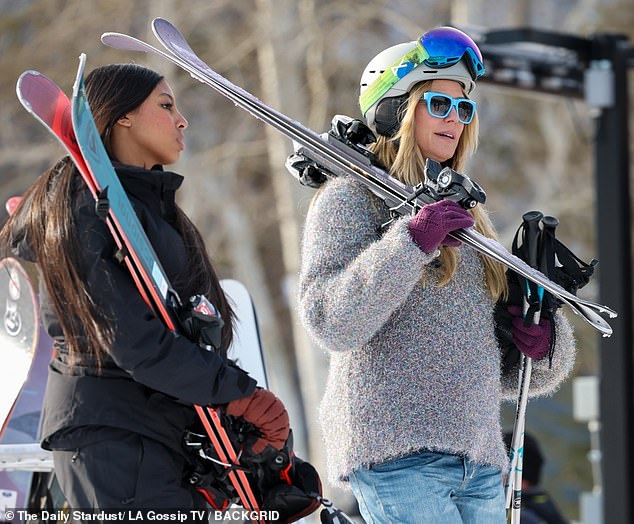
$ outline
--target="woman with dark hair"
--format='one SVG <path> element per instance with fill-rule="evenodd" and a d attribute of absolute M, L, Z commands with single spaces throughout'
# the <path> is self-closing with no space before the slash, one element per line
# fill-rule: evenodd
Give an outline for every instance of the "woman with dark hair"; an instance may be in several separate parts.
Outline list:
<path fill-rule="evenodd" d="M 42 446 L 53 451 L 55 471 L 65 495 L 73 508 L 190 508 L 200 504 L 193 488 L 183 484 L 186 456 L 182 446 L 184 432 L 196 419 L 192 405 L 228 405 L 227 412 L 238 413 L 258 427 L 261 436 L 251 448 L 255 453 L 270 445 L 280 450 L 289 434 L 288 416 L 281 402 L 270 392 L 257 388 L 253 379 L 227 359 L 226 352 L 232 340 L 233 314 L 209 259 L 200 233 L 175 202 L 175 194 L 184 178 L 161 167 L 176 162 L 185 146 L 184 133 L 189 124 L 177 108 L 174 94 L 163 76 L 138 65 L 125 64 L 97 68 L 85 78 L 87 96 L 106 150 L 144 228 L 172 284 L 181 297 L 203 294 L 215 305 L 223 320 L 220 348 L 212 352 L 168 330 L 143 301 L 104 221 L 96 215 L 94 200 L 68 156 L 44 173 L 26 193 L 22 202 L 0 231 L 0 246 L 37 263 L 41 278 L 41 307 L 46 328 L 54 340 L 55 354 L 49 371 L 42 426 Z"/>
<path fill-rule="evenodd" d="M 496 339 L 494 307 L 507 293 L 505 268 L 449 236 L 453 230 L 472 227 L 489 238 L 496 235 L 484 205 L 467 210 L 449 199 L 423 206 L 417 214 L 393 220 L 389 208 L 363 184 L 348 176 L 330 179 L 317 194 L 308 213 L 304 234 L 299 294 L 301 319 L 313 339 L 330 354 L 330 368 L 320 412 L 332 482 L 352 489 L 367 523 L 466 523 L 499 524 L 506 522 L 502 475 L 508 466 L 500 428 L 500 401 L 516 394 L 518 367 L 501 374 L 501 347 Z M 425 180 L 425 160 L 432 159 L 461 173 L 478 140 L 477 104 L 469 98 L 484 67 L 478 46 L 465 34 L 453 28 L 435 28 L 417 40 L 392 46 L 371 59 L 361 78 L 360 106 L 367 124 L 379 137 L 370 147 L 379 163 L 395 178 L 413 187 Z M 573 367 L 575 347 L 570 325 L 560 313 L 555 317 L 556 345 L 551 364 L 545 357 L 552 339 L 548 321 L 526 328 L 520 314 L 513 322 L 513 339 L 519 350 L 535 359 L 530 392 L 535 395 L 552 393 Z"/>

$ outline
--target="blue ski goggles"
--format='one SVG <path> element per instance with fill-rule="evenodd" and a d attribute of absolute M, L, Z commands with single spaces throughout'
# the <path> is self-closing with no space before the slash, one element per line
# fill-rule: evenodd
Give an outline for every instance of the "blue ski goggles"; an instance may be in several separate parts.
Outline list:
<path fill-rule="evenodd" d="M 476 111 L 476 103 L 466 98 L 454 98 L 448 95 L 442 93 L 429 91 L 424 93 L 421 99 L 426 102 L 428 113 L 432 116 L 438 118 L 446 118 L 454 107 L 458 117 L 458 121 L 463 124 L 470 124 Z"/>
<path fill-rule="evenodd" d="M 423 62 L 425 65 L 439 69 L 451 66 L 464 59 L 473 79 L 474 80 L 483 75 L 485 71 L 482 54 L 476 44 L 468 35 L 457 29 L 450 27 L 440 27 L 429 31 L 420 37 L 419 41 L 429 56 Z"/>

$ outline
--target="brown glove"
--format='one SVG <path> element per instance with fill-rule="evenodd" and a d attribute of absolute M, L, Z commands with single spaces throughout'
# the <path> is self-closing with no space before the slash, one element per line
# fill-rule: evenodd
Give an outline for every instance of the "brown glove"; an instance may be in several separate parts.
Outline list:
<path fill-rule="evenodd" d="M 241 417 L 256 427 L 261 434 L 252 444 L 249 451 L 254 454 L 260 454 L 269 444 L 278 451 L 283 448 L 289 436 L 290 428 L 288 414 L 282 402 L 271 392 L 265 389 L 257 388 L 251 396 L 233 401 L 227 404 L 226 414 L 235 417 Z"/>

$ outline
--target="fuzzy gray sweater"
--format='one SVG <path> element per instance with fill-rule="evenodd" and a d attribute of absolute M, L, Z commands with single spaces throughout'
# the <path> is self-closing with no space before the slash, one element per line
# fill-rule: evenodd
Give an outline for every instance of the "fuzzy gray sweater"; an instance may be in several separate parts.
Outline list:
<path fill-rule="evenodd" d="M 315 342 L 330 353 L 330 368 L 320 414 L 328 457 L 329 481 L 343 486 L 352 469 L 386 461 L 423 449 L 465 455 L 478 463 L 496 465 L 505 470 L 508 466 L 500 425 L 500 402 L 517 396 L 517 369 L 512 376 L 500 376 L 500 349 L 494 336 L 493 301 L 484 284 L 484 268 L 479 253 L 466 246 L 460 246 L 460 262 L 453 280 L 439 288 L 433 256 L 421 252 L 407 230 L 407 218 L 398 219 L 381 235 L 376 228 L 388 219 L 387 207 L 361 184 L 345 177 L 329 181 L 316 197 L 307 217 L 303 241 L 299 296 L 301 320 Z M 534 363 L 530 391 L 532 396 L 551 394 L 573 369 L 575 348 L 571 326 L 558 311 L 556 321 L 556 347 L 551 370 L 547 359 Z"/>

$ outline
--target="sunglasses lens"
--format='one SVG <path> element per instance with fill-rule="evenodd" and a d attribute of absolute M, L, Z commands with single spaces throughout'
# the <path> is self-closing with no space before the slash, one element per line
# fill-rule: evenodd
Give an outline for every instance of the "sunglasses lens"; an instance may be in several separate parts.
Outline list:
<path fill-rule="evenodd" d="M 462 101 L 458 103 L 458 113 L 459 121 L 463 123 L 469 123 L 473 117 L 474 109 L 473 104 L 467 101 Z"/>
<path fill-rule="evenodd" d="M 435 95 L 430 98 L 428 106 L 429 112 L 434 116 L 443 118 L 450 112 L 451 108 L 451 99 L 447 97 L 439 95 Z"/>
<path fill-rule="evenodd" d="M 425 62 L 428 66 L 439 68 L 448 67 L 457 63 L 464 57 L 467 61 L 470 70 L 474 80 L 485 72 L 482 54 L 473 40 L 463 32 L 451 27 L 441 27 L 430 31 L 424 34 L 419 40 L 429 55 Z"/>

